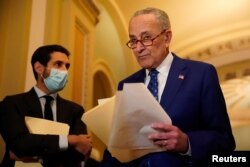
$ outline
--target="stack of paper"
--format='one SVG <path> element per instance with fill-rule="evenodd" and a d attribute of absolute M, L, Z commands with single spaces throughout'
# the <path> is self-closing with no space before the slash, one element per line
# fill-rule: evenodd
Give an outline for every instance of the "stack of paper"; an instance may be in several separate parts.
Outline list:
<path fill-rule="evenodd" d="M 132 83 L 130 84 L 125 84 L 123 90 L 124 91 L 118 91 L 115 96 L 106 100 L 101 104 L 87 112 L 83 116 L 83 120 L 87 125 L 89 129 L 107 145 L 108 149 L 112 155 L 122 162 L 126 162 L 130 161 L 147 154 L 153 152 L 163 151 L 163 149 L 155 145 L 154 145 L 152 141 L 148 139 L 148 134 L 155 132 L 155 130 L 151 128 L 151 124 L 155 122 L 163 122 L 171 124 L 171 120 L 167 114 L 160 105 L 154 98 L 143 83 Z"/>

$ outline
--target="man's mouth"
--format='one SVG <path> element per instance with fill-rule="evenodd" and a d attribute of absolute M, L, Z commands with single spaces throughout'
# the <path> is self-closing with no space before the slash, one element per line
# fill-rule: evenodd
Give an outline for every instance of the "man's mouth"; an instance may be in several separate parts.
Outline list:
<path fill-rule="evenodd" d="M 139 55 L 138 58 L 140 59 L 144 59 L 148 56 L 146 55 Z"/>

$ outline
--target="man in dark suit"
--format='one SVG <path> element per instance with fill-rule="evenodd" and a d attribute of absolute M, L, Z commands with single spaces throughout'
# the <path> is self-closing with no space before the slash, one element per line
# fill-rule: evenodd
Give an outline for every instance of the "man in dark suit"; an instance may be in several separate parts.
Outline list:
<path fill-rule="evenodd" d="M 129 23 L 129 40 L 127 45 L 133 52 L 138 62 L 142 69 L 123 80 L 118 84 L 118 89 L 122 90 L 124 83 L 145 83 L 148 87 L 152 87 L 151 80 L 153 80 L 152 72 L 156 71 L 157 80 L 156 83 L 155 97 L 172 120 L 172 125 L 156 122 L 152 122 L 152 128 L 159 132 L 148 135 L 148 139 L 153 141 L 154 144 L 165 149 L 166 151 L 148 154 L 133 161 L 126 163 L 121 163 L 116 159 L 106 150 L 104 156 L 101 167 L 168 167 L 205 166 L 207 162 L 211 159 L 211 155 L 217 153 L 229 153 L 233 151 L 235 147 L 235 142 L 232 133 L 224 99 L 219 83 L 216 71 L 212 65 L 201 62 L 183 59 L 170 52 L 169 48 L 172 36 L 172 33 L 169 19 L 167 15 L 164 11 L 154 8 L 146 8 L 135 13 Z"/>
<path fill-rule="evenodd" d="M 69 60 L 68 58 L 70 54 L 67 49 L 59 45 L 46 45 L 38 48 L 33 54 L 31 62 L 33 68 L 33 72 L 37 82 L 35 86 L 30 91 L 15 95 L 5 97 L 3 101 L 0 104 L 0 131 L 6 144 L 6 151 L 4 159 L 1 166 L 5 167 L 14 166 L 15 160 L 18 160 L 27 162 L 39 161 L 45 166 L 69 166 L 71 167 L 83 165 L 90 154 L 92 147 L 92 142 L 89 135 L 86 135 L 86 125 L 80 120 L 84 111 L 83 107 L 71 101 L 64 99 L 58 95 L 58 91 L 62 90 L 67 82 L 68 70 L 70 66 Z M 30 134 L 25 122 L 25 116 L 49 119 L 53 121 L 65 123 L 70 126 L 69 135 L 48 135 Z M 49 96 L 48 109 L 44 106 L 46 102 L 46 96 Z"/>

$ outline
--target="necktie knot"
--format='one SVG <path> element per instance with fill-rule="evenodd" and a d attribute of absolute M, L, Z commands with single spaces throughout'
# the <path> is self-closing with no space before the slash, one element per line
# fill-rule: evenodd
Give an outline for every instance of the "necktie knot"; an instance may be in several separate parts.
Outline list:
<path fill-rule="evenodd" d="M 158 73 L 159 73 L 156 69 L 152 69 L 149 73 L 150 77 L 153 78 L 157 78 Z"/>
<path fill-rule="evenodd" d="M 150 80 L 150 81 L 148 85 L 148 88 L 157 101 L 158 101 L 158 80 L 157 76 L 159 72 L 155 69 L 153 69 L 149 72 Z"/>
<path fill-rule="evenodd" d="M 52 97 L 48 95 L 44 95 L 46 96 L 42 96 L 46 99 L 44 110 L 44 118 L 49 120 L 53 120 L 53 115 L 51 105 L 51 101 L 54 100 L 53 97 Z"/>
<path fill-rule="evenodd" d="M 42 96 L 46 99 L 46 103 L 51 103 L 51 102 L 53 99 L 54 98 L 48 95 L 44 95 L 46 96 Z"/>

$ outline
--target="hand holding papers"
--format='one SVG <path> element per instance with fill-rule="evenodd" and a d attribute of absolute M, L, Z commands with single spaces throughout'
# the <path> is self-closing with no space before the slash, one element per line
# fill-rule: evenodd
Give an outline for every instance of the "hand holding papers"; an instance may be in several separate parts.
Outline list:
<path fill-rule="evenodd" d="M 87 125 L 107 146 L 112 155 L 122 162 L 130 161 L 142 156 L 151 152 L 163 151 L 159 146 L 154 145 L 152 141 L 148 139 L 148 134 L 149 134 L 155 131 L 149 126 L 154 122 L 162 122 L 171 124 L 171 120 L 167 114 L 162 108 L 159 104 L 150 93 L 143 83 L 139 83 L 141 84 L 125 84 L 123 91 L 118 91 L 115 97 L 113 97 L 102 104 L 98 106 L 87 112 L 83 115 L 83 120 Z M 105 132 L 105 134 L 99 132 Z"/>

